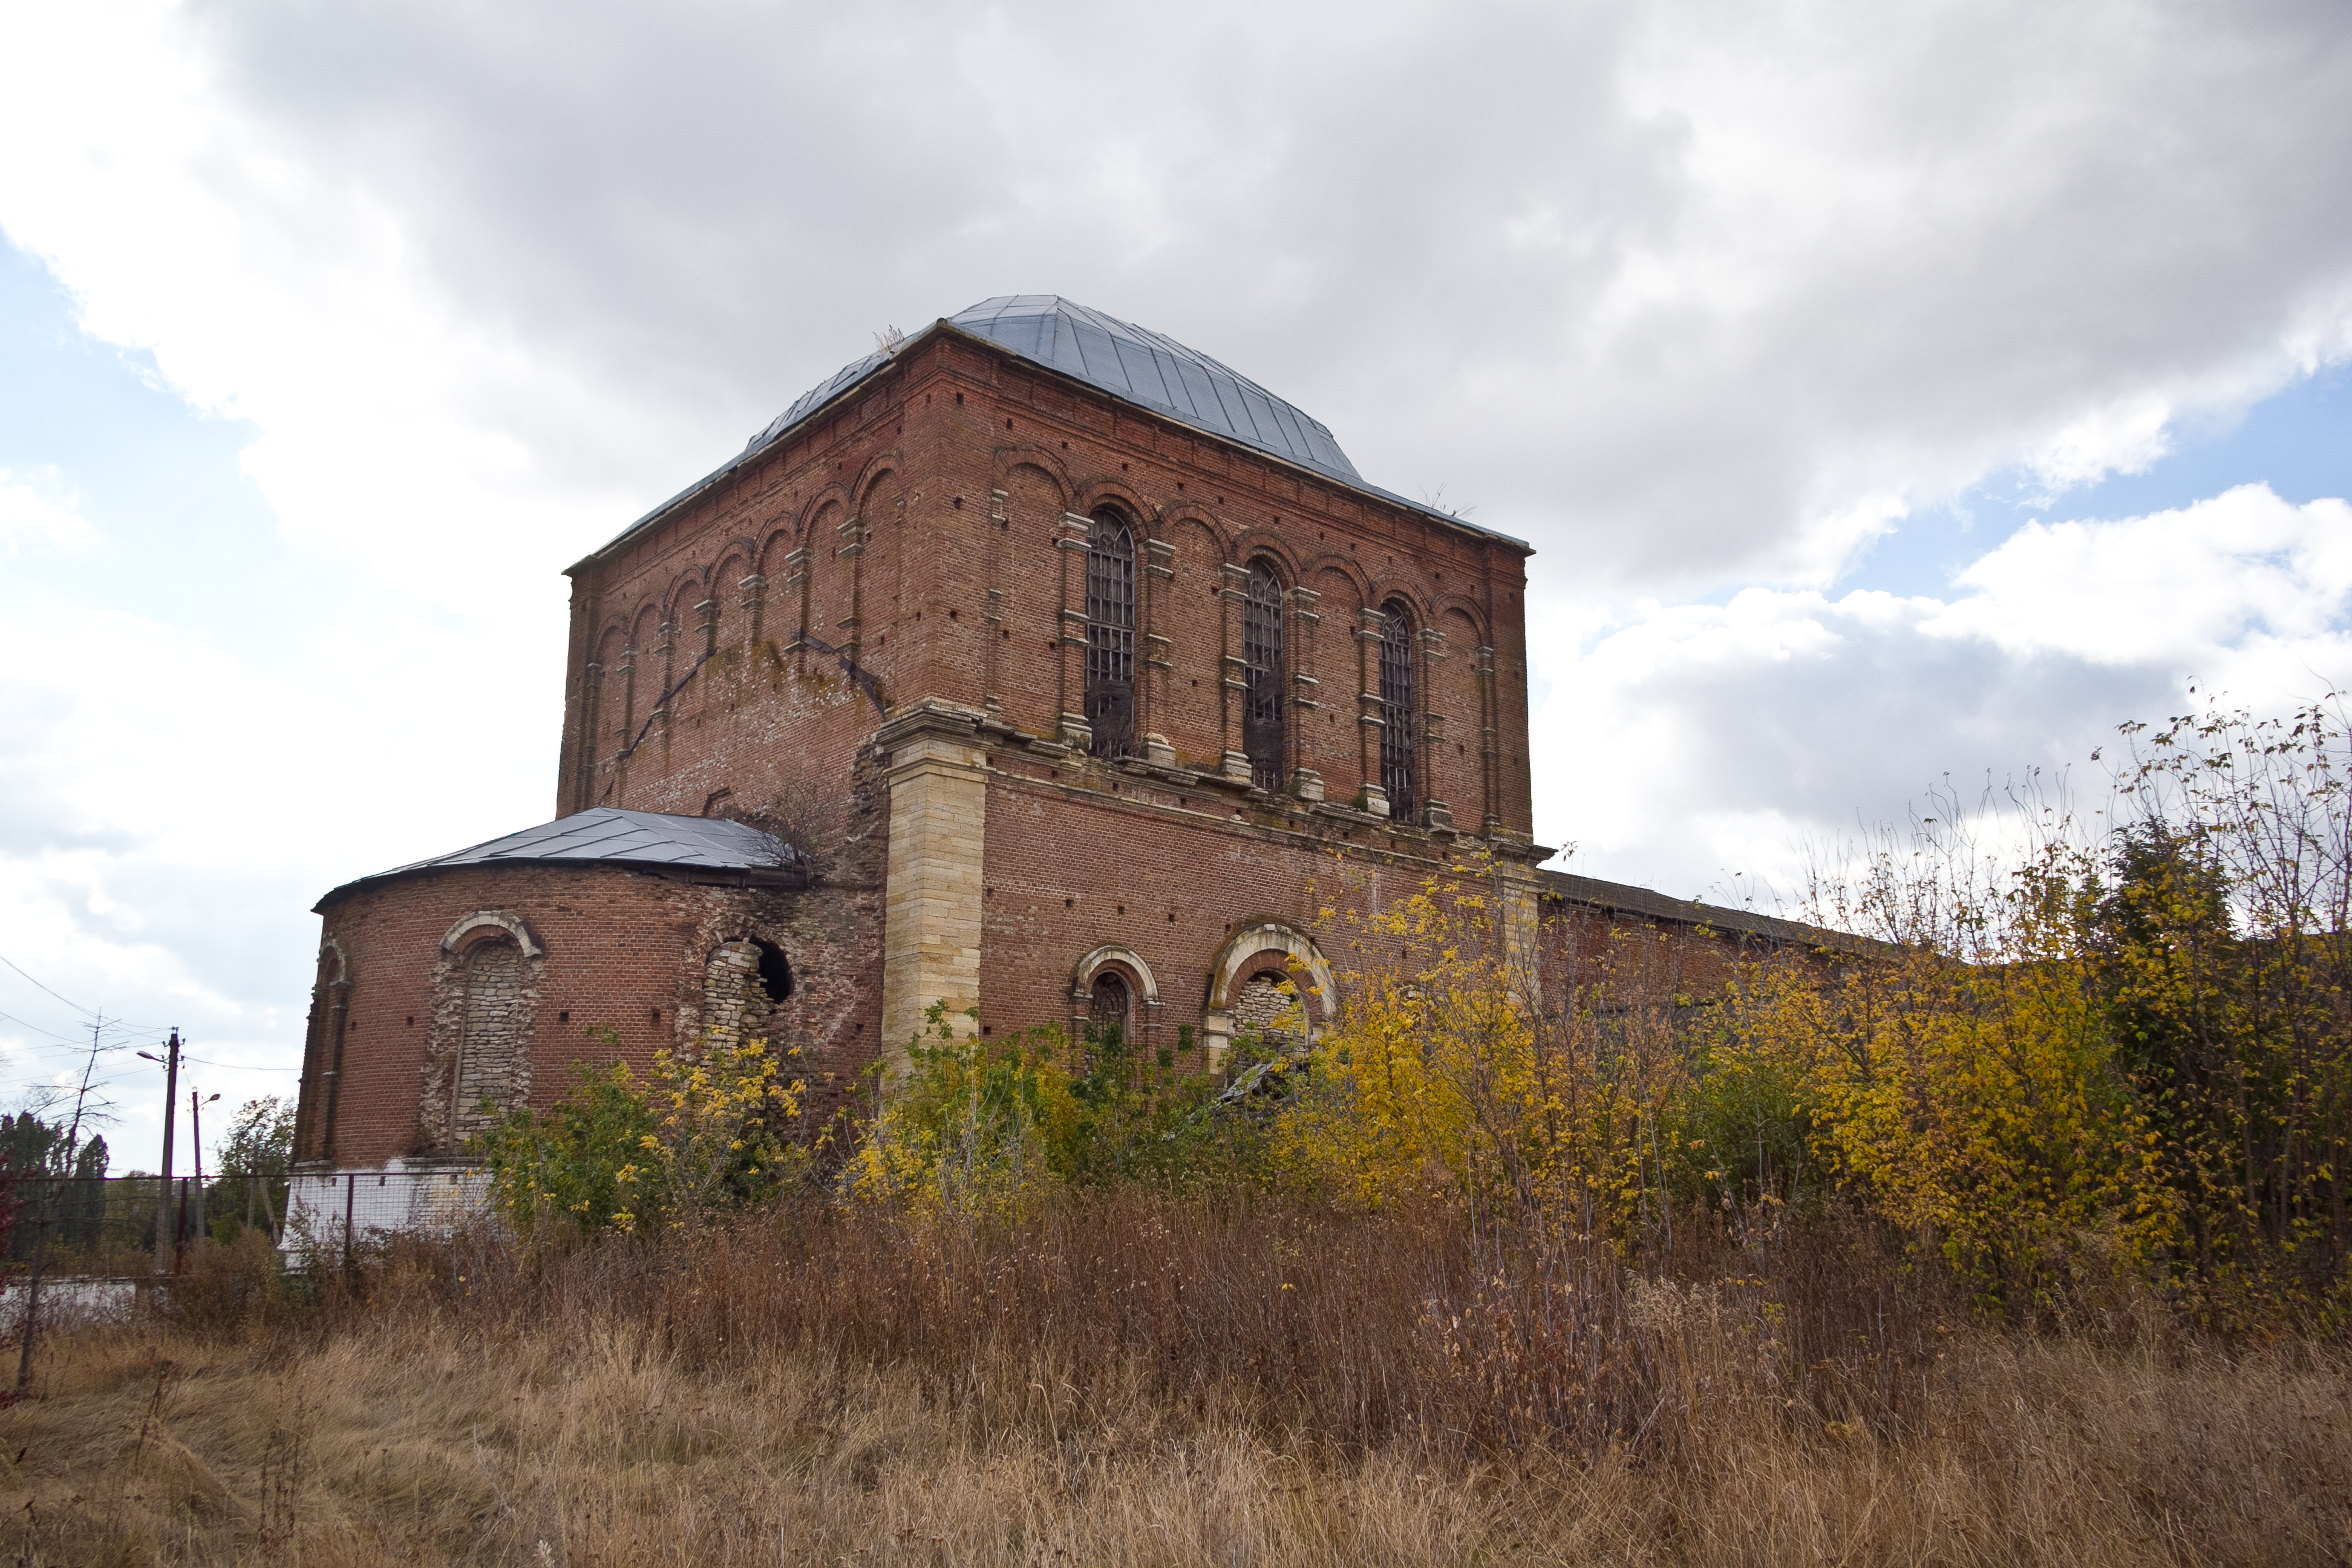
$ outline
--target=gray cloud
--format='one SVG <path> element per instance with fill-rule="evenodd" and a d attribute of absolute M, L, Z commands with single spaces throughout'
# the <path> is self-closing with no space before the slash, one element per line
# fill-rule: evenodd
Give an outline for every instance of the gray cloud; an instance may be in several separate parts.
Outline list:
<path fill-rule="evenodd" d="M 361 11 L 291 3 L 204 10 L 201 26 L 247 107 L 277 120 L 323 175 L 391 204 L 454 299 L 617 395 L 720 426 L 692 462 L 724 448 L 887 321 L 927 319 L 993 291 L 1060 289 L 1222 355 L 1325 417 L 1373 477 L 1402 489 L 1440 484 L 1612 584 L 1682 585 L 1782 568 L 1807 516 L 1873 486 L 1957 483 L 2101 406 L 2158 388 L 2188 402 L 2283 373 L 2280 339 L 2351 274 L 2352 29 L 2336 6 L 1988 5 L 1816 10 L 1494 6 L 1268 13 L 1255 7 L 839 8 L 407 6 Z M 672 418 L 656 424 L 668 445 L 614 448 L 510 409 L 488 410 L 555 465 L 617 463 L 648 496 L 688 476 Z"/>
<path fill-rule="evenodd" d="M 78 53 L 37 82 L 57 146 L 0 137 L 0 220 L 88 300 L 93 330 L 141 344 L 196 401 L 253 420 L 247 467 L 292 533 L 109 516 L 121 552 L 1 585 L 16 620 L 77 634 L 128 603 L 157 626 L 117 629 L 0 697 L 20 723 L 0 739 L 0 909 L 54 978 L 160 1009 L 219 1038 L 290 1057 L 309 957 L 307 901 L 332 881 L 512 827 L 543 807 L 553 755 L 562 563 L 700 473 L 888 322 L 909 327 L 998 291 L 1056 290 L 1223 357 L 1325 419 L 1375 482 L 1446 500 L 1538 544 L 1539 830 L 1588 843 L 1599 871 L 1687 891 L 1786 852 L 1790 835 L 1895 813 L 1937 778 L 2082 756 L 2119 719 L 2174 704 L 2180 677 L 2294 664 L 2262 645 L 2270 588 L 2241 574 L 2231 599 L 2147 577 L 2143 598 L 2063 647 L 2034 639 L 2057 611 L 2005 580 L 1953 590 L 1993 604 L 1973 630 L 1926 630 L 1939 610 L 1780 595 L 1727 630 L 1685 599 L 1750 583 L 1824 582 L 1873 521 L 2061 447 L 2080 471 L 2140 454 L 2170 415 L 2244 401 L 2352 342 L 2352 16 L 2338 5 L 1518 5 L 861 6 L 196 4 L 173 15 L 204 80 L 185 89 L 170 53 L 51 12 Z M 2200 626 L 2200 642 L 2103 659 L 2125 616 Z M 2345 611 L 2332 599 L 2296 623 L 2321 668 Z M 151 754 L 173 758 L 176 790 L 134 784 Z M 1582 647 L 1545 622 L 1606 627 Z"/>

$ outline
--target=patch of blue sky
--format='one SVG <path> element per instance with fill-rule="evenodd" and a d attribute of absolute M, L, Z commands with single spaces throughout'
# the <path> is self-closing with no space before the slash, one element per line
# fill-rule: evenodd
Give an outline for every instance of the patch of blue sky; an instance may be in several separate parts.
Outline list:
<path fill-rule="evenodd" d="M 20 589 L 48 588 L 90 603 L 174 625 L 185 621 L 192 590 L 247 600 L 294 587 L 277 513 L 239 465 L 239 453 L 257 434 L 247 422 L 205 416 L 168 387 L 146 355 L 102 342 L 79 328 L 70 297 L 37 257 L 0 241 L 0 467 L 54 502 L 68 497 L 97 537 L 83 550 L 21 555 L 9 563 Z M 204 622 L 236 637 L 239 616 L 207 614 Z"/>
<path fill-rule="evenodd" d="M 2352 366 L 2339 364 L 2301 379 L 2229 422 L 2176 426 L 2168 453 L 2138 473 L 2114 473 L 2098 481 L 2053 495 L 2039 478 L 2021 468 L 1997 473 L 1944 506 L 1920 510 L 1881 539 L 1838 584 L 1837 592 L 1861 588 L 1949 598 L 1955 575 L 2030 521 L 2060 521 L 2122 519 L 2181 508 L 2245 484 L 2264 483 L 2290 503 L 2352 496 Z"/>

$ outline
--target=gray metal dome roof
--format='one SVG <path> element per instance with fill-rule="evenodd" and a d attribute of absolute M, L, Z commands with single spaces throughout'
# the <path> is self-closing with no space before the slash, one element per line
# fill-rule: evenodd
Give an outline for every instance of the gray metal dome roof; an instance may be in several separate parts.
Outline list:
<path fill-rule="evenodd" d="M 320 900 L 319 909 L 362 887 L 456 868 L 530 864 L 614 865 L 695 880 L 759 885 L 800 885 L 805 879 L 799 855 L 791 847 L 750 825 L 732 821 L 597 806 L 457 851 L 355 879 L 335 888 Z"/>
<path fill-rule="evenodd" d="M 1524 542 L 1366 482 L 1325 425 L 1228 367 L 1166 336 L 1053 294 L 992 297 L 945 320 L 945 324 L 989 340 L 1021 356 L 1213 436 L 1239 442 L 1459 528 L 1527 548 Z M 752 437 L 740 454 L 623 531 L 623 539 L 724 477 L 889 363 L 892 354 L 878 351 L 848 363 L 802 395 Z"/>
<path fill-rule="evenodd" d="M 1144 404 L 1202 429 L 1247 444 L 1359 486 L 1364 481 L 1326 426 L 1220 363 L 1168 337 L 1055 295 L 992 297 L 949 319 L 950 322 L 1133 402 Z"/>
<path fill-rule="evenodd" d="M 1026 358 L 1215 435 L 1234 439 L 1360 487 L 1364 481 L 1326 426 L 1220 363 L 1161 334 L 1053 294 L 992 297 L 946 319 L 950 324 L 992 340 Z M 886 364 L 889 355 L 878 352 L 851 363 L 797 399 L 748 443 L 747 453 L 768 446 L 810 414 Z"/>

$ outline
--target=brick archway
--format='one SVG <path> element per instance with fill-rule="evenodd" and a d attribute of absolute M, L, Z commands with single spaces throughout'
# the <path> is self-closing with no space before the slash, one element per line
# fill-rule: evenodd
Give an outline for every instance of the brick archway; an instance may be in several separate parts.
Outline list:
<path fill-rule="evenodd" d="M 1328 962 L 1309 938 L 1284 921 L 1267 920 L 1247 922 L 1226 939 L 1211 964 L 1203 1014 L 1202 1040 L 1213 1070 L 1230 1045 L 1236 1028 L 1235 1005 L 1241 985 L 1262 971 L 1279 968 L 1298 981 L 1308 1000 L 1307 1007 L 1307 1038 L 1311 1042 L 1317 1020 L 1328 1025 L 1336 1014 L 1337 984 Z"/>

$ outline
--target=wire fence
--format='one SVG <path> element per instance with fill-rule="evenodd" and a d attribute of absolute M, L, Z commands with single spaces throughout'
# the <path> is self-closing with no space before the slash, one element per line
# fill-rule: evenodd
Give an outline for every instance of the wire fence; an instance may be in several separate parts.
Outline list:
<path fill-rule="evenodd" d="M 161 1180 L 152 1175 L 89 1177 L 0 1174 L 0 1246 L 11 1276 L 19 1279 L 36 1267 L 51 1279 L 139 1279 L 180 1273 L 198 1248 L 234 1243 L 248 1232 L 263 1235 L 297 1268 L 341 1258 L 390 1235 L 443 1232 L 482 1211 L 487 1179 L 477 1170 L 392 1170 Z"/>

